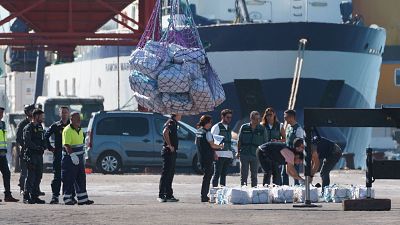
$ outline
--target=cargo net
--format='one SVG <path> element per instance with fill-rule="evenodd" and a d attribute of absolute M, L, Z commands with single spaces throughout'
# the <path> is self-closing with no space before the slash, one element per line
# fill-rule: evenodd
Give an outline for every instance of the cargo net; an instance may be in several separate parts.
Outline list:
<path fill-rule="evenodd" d="M 225 100 L 225 94 L 220 81 L 217 75 L 211 66 L 204 50 L 187 1 L 171 0 L 169 24 L 167 29 L 162 32 L 161 27 L 161 0 L 158 0 L 152 14 L 145 31 L 137 47 L 132 53 L 129 61 L 133 70 L 130 76 L 129 81 L 135 97 L 139 105 L 152 111 L 167 114 L 173 113 L 187 115 L 193 115 L 214 110 L 219 105 Z"/>

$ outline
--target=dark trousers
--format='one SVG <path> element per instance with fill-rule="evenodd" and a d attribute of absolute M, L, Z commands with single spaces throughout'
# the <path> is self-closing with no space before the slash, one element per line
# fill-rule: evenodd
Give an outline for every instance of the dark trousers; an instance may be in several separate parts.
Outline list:
<path fill-rule="evenodd" d="M 201 199 L 206 199 L 208 198 L 207 194 L 208 195 L 211 179 L 214 172 L 214 168 L 213 165 L 212 160 L 207 161 L 209 162 L 201 162 L 201 166 L 204 173 L 201 189 Z"/>
<path fill-rule="evenodd" d="M 281 170 L 279 170 L 279 164 L 273 161 L 267 155 L 262 153 L 261 151 L 257 150 L 257 157 L 262 168 L 264 172 L 263 185 L 268 184 L 270 184 L 270 179 L 272 174 L 273 176 L 273 184 L 280 185 L 281 185 Z"/>
<path fill-rule="evenodd" d="M 88 201 L 88 196 L 86 188 L 86 178 L 84 162 L 84 155 L 79 155 L 79 165 L 73 165 L 70 155 L 64 155 L 62 159 L 62 171 L 61 176 L 63 184 L 63 188 L 64 194 L 63 199 L 65 203 L 72 201 L 73 196 L 76 187 L 76 195 L 78 199 L 78 203 L 82 203 Z"/>
<path fill-rule="evenodd" d="M 240 155 L 240 165 L 241 181 L 241 185 L 247 185 L 247 181 L 249 169 L 250 167 L 251 181 L 251 187 L 256 187 L 257 185 L 258 165 L 258 160 L 256 156 L 248 155 Z"/>
<path fill-rule="evenodd" d="M 24 160 L 22 155 L 19 158 L 20 170 L 21 168 L 19 182 L 20 190 L 25 190 L 25 183 L 27 175 L 27 168 L 26 161 Z M 19 153 L 22 154 L 23 154 L 24 153 Z"/>
<path fill-rule="evenodd" d="M 11 174 L 8 166 L 8 162 L 6 156 L 4 155 L 5 156 L 0 156 L 0 170 L 2 174 L 4 187 L 4 192 L 5 196 L 11 196 L 10 188 L 10 184 Z"/>
<path fill-rule="evenodd" d="M 324 159 L 321 167 L 320 174 L 322 181 L 322 187 L 329 186 L 330 182 L 330 172 L 334 167 L 338 161 L 339 161 L 342 156 L 342 151 L 339 146 L 335 145 L 332 154 L 331 154 L 325 159 Z"/>
<path fill-rule="evenodd" d="M 286 170 L 286 166 L 282 166 L 281 172 L 282 178 L 282 185 L 289 185 L 289 177 Z M 298 174 L 300 170 L 300 165 L 296 164 L 294 166 L 297 172 Z M 299 185 L 299 181 L 296 179 L 294 179 L 294 185 Z"/>
<path fill-rule="evenodd" d="M 217 187 L 218 185 L 218 181 L 219 181 L 221 186 L 226 186 L 226 177 L 228 169 L 232 159 L 230 158 L 221 157 L 219 158 L 214 163 L 214 172 L 212 180 L 212 183 L 213 187 Z"/>
<path fill-rule="evenodd" d="M 53 151 L 53 175 L 54 173 L 53 179 L 51 183 L 51 185 L 53 197 L 59 197 L 60 193 L 61 185 L 61 169 L 62 171 L 61 165 L 62 157 L 62 153 L 61 149 L 60 149 Z"/>
<path fill-rule="evenodd" d="M 30 158 L 30 162 L 26 163 L 28 169 L 27 170 L 27 177 L 25 183 L 25 189 L 24 194 L 27 196 L 29 194 L 31 198 L 36 198 L 39 196 L 40 184 L 42 178 L 43 172 L 43 156 L 40 154 L 33 154 Z"/>
<path fill-rule="evenodd" d="M 176 152 L 164 152 L 162 153 L 163 163 L 162 168 L 162 172 L 159 185 L 159 197 L 161 198 L 165 198 L 163 197 L 169 198 L 173 196 L 173 193 L 172 184 L 175 172 L 176 163 L 176 159 L 177 155 Z"/>

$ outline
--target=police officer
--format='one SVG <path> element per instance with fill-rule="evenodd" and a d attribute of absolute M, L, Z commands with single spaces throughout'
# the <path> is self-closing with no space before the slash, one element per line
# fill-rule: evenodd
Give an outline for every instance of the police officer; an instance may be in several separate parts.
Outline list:
<path fill-rule="evenodd" d="M 64 195 L 63 198 L 65 205 L 74 205 L 73 194 L 75 190 L 73 185 L 75 184 L 76 191 L 76 195 L 78 199 L 78 205 L 89 205 L 95 203 L 91 200 L 89 200 L 86 188 L 86 178 L 84 160 L 84 138 L 83 131 L 80 126 L 81 121 L 79 112 L 72 112 L 70 115 L 71 119 L 71 123 L 65 127 L 62 133 L 62 141 L 64 148 L 63 156 L 62 161 L 62 178 Z"/>
<path fill-rule="evenodd" d="M 214 174 L 212 179 L 212 183 L 213 187 L 217 187 L 219 180 L 221 186 L 226 186 L 226 179 L 227 171 L 231 162 L 233 158 L 233 154 L 231 144 L 231 140 L 232 138 L 231 133 L 231 129 L 229 125 L 231 121 L 232 117 L 232 111 L 229 109 L 225 109 L 221 111 L 221 121 L 213 126 L 211 129 L 211 133 L 214 135 L 219 135 L 224 137 L 224 147 L 221 151 L 216 151 L 218 158 L 214 163 Z"/>
<path fill-rule="evenodd" d="M 265 111 L 262 118 L 261 124 L 265 127 L 267 134 L 267 141 L 270 142 L 285 142 L 285 130 L 283 124 L 284 123 L 280 123 L 273 108 L 269 107 Z M 270 171 L 264 171 L 263 184 L 263 185 L 270 184 L 271 178 L 271 174 L 273 179 L 273 183 L 277 185 L 281 185 L 282 182 L 281 177 L 281 169 L 279 164 L 277 163 L 273 163 L 273 164 Z"/>
<path fill-rule="evenodd" d="M 0 170 L 2 174 L 3 178 L 4 190 L 5 188 L 4 195 L 5 193 L 4 201 L 7 202 L 16 202 L 20 200 L 14 198 L 11 194 L 10 188 L 10 184 L 11 174 L 8 165 L 7 156 L 6 158 L 7 152 L 7 136 L 6 125 L 4 121 L 2 121 L 4 114 L 4 112 L 5 108 L 1 107 L 0 108 Z"/>
<path fill-rule="evenodd" d="M 288 148 L 285 143 L 275 142 L 268 142 L 258 147 L 257 151 L 257 155 L 260 163 L 264 171 L 270 171 L 274 163 L 285 166 L 287 173 L 295 179 L 300 180 L 300 182 L 304 183 L 304 179 L 299 175 L 295 168 L 295 165 L 301 164 L 303 159 L 303 155 L 302 151 L 297 151 L 293 149 Z M 301 143 L 296 141 L 297 148 L 303 142 L 301 139 Z"/>
<path fill-rule="evenodd" d="M 311 171 L 311 178 L 320 170 L 320 174 L 322 181 L 322 187 L 329 186 L 330 182 L 330 172 L 342 156 L 342 150 L 335 142 L 324 137 L 316 136 L 312 138 L 312 143 L 311 148 L 312 152 Z M 303 150 L 305 145 L 302 145 Z M 322 166 L 320 166 L 322 161 Z"/>
<path fill-rule="evenodd" d="M 181 118 L 181 115 L 177 114 L 171 114 L 171 118 L 167 120 L 165 124 L 164 123 L 163 136 L 164 142 L 163 147 L 161 153 L 163 160 L 162 172 L 160 180 L 159 189 L 159 197 L 156 199 L 160 202 L 176 202 L 180 199 L 175 198 L 173 194 L 172 184 L 175 172 L 176 159 L 177 155 L 178 143 L 178 139 L 177 130 L 178 122 Z"/>
<path fill-rule="evenodd" d="M 24 154 L 24 158 L 28 169 L 27 172 L 27 177 L 25 183 L 24 199 L 24 203 L 35 204 L 44 204 L 46 201 L 39 199 L 40 182 L 42 178 L 43 172 L 43 153 L 46 148 L 46 144 L 44 138 L 44 130 L 41 124 L 44 119 L 44 112 L 39 109 L 35 109 L 32 114 L 32 120 L 29 124 L 25 126 L 23 136 L 26 149 Z"/>
<path fill-rule="evenodd" d="M 35 107 L 34 103 L 30 105 L 25 105 L 24 110 L 24 112 L 26 116 L 26 118 L 20 122 L 17 126 L 16 138 L 16 142 L 19 148 L 19 162 L 21 171 L 20 174 L 19 182 L 20 192 L 23 193 L 27 172 L 26 164 L 24 158 L 23 160 L 25 149 L 26 149 L 24 145 L 23 134 L 23 130 L 27 124 L 28 125 L 31 121 L 32 117 L 32 113 L 35 108 Z"/>
<path fill-rule="evenodd" d="M 223 149 L 225 145 L 216 145 L 214 142 L 213 137 L 209 129 L 212 127 L 212 121 L 211 116 L 207 115 L 202 115 L 199 122 L 197 125 L 198 129 L 196 135 L 196 143 L 198 152 L 198 156 L 201 167 L 204 173 L 201 190 L 201 202 L 208 202 L 209 200 L 207 195 L 209 191 L 210 182 L 213 174 L 213 161 L 218 160 L 218 156 L 215 151 L 217 149 Z"/>
<path fill-rule="evenodd" d="M 251 187 L 256 187 L 257 185 L 258 162 L 256 154 L 257 147 L 267 141 L 267 135 L 264 127 L 260 125 L 260 114 L 256 111 L 252 111 L 250 114 L 250 123 L 243 124 L 239 130 L 238 145 L 238 150 L 237 157 L 240 158 L 241 168 L 240 167 L 241 179 L 241 185 L 247 185 L 248 171 L 250 166 L 251 176 Z"/>
<path fill-rule="evenodd" d="M 54 176 L 51 184 L 52 192 L 52 198 L 50 204 L 59 204 L 59 199 L 61 184 L 61 171 L 62 149 L 62 133 L 64 128 L 70 123 L 69 118 L 69 108 L 65 106 L 61 106 L 59 109 L 59 115 L 61 119 L 58 121 L 53 123 L 45 133 L 45 139 L 49 150 L 53 152 L 53 170 Z M 54 148 L 50 142 L 50 137 L 54 134 Z"/>
<path fill-rule="evenodd" d="M 288 126 L 286 130 L 286 145 L 291 148 L 294 148 L 294 141 L 297 137 L 298 138 L 304 139 L 305 135 L 305 133 L 303 129 L 297 121 L 296 116 L 296 111 L 294 110 L 289 110 L 291 109 L 284 111 L 284 120 L 287 122 Z M 283 167 L 282 174 L 282 183 L 283 185 L 287 185 L 289 184 L 289 180 L 286 171 L 286 167 Z M 298 180 L 294 179 L 294 184 L 297 185 L 299 184 Z M 296 169 L 298 172 L 300 168 L 299 165 L 296 165 Z"/>

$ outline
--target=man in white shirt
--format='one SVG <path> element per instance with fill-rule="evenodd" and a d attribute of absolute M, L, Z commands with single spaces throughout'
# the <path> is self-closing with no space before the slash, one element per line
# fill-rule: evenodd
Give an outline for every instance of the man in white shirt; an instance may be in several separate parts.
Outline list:
<path fill-rule="evenodd" d="M 226 179 L 227 171 L 231 162 L 233 158 L 231 143 L 232 136 L 231 135 L 231 128 L 229 127 L 232 117 L 232 111 L 229 109 L 225 109 L 221 111 L 221 121 L 213 126 L 211 129 L 211 133 L 214 135 L 214 139 L 223 139 L 222 143 L 224 143 L 224 148 L 216 151 L 218 158 L 214 163 L 214 172 L 212 182 L 213 187 L 217 187 L 219 182 L 221 186 L 226 186 Z M 219 144 L 221 143 L 216 143 Z"/>

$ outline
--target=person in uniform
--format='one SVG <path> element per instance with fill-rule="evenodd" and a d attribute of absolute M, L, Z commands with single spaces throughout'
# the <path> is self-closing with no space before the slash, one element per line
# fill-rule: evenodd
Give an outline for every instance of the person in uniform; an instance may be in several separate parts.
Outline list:
<path fill-rule="evenodd" d="M 260 114 L 256 111 L 252 111 L 250 114 L 250 123 L 243 124 L 239 130 L 238 143 L 238 151 L 237 156 L 240 160 L 240 164 L 241 166 L 240 170 L 241 178 L 241 185 L 247 185 L 248 171 L 250 166 L 251 178 L 251 187 L 256 187 L 257 185 L 258 162 L 256 154 L 256 151 L 259 146 L 267 141 L 267 134 L 264 127 L 260 123 Z"/>
<path fill-rule="evenodd" d="M 285 166 L 288 174 L 295 179 L 299 180 L 302 183 L 304 183 L 304 179 L 299 175 L 294 166 L 301 164 L 303 160 L 303 155 L 302 151 L 296 151 L 298 150 L 288 148 L 285 143 L 277 142 L 268 142 L 259 146 L 257 150 L 257 154 L 260 164 L 264 171 L 268 171 L 272 168 L 275 163 L 279 165 Z M 300 143 L 301 142 L 297 142 L 296 146 L 299 147 Z"/>
<path fill-rule="evenodd" d="M 213 161 L 218 160 L 218 156 L 215 150 L 219 149 L 220 150 L 224 149 L 224 144 L 220 145 L 215 144 L 213 137 L 209 129 L 212 127 L 212 120 L 211 116 L 207 115 L 202 115 L 199 122 L 197 125 L 196 139 L 195 141 L 197 146 L 198 156 L 199 161 L 202 169 L 204 173 L 201 190 L 201 202 L 208 202 L 209 200 L 208 194 L 209 190 L 210 182 L 214 171 L 213 166 Z"/>
<path fill-rule="evenodd" d="M 223 136 L 223 140 L 224 148 L 220 150 L 218 148 L 216 152 L 218 159 L 214 163 L 214 172 L 212 182 L 213 187 L 218 187 L 218 181 L 221 186 L 226 186 L 226 177 L 229 166 L 231 164 L 233 157 L 233 151 L 231 143 L 232 137 L 231 132 L 231 128 L 229 125 L 232 119 L 232 110 L 228 109 L 221 110 L 221 121 L 213 126 L 211 129 L 211 135 L 218 135 Z"/>
<path fill-rule="evenodd" d="M 63 200 L 66 205 L 72 205 L 76 204 L 73 198 L 74 191 L 76 191 L 76 195 L 78 200 L 78 205 L 89 205 L 95 203 L 91 200 L 89 200 L 86 188 L 86 180 L 84 155 L 85 153 L 84 148 L 84 136 L 83 131 L 80 126 L 81 121 L 79 112 L 75 112 L 70 113 L 71 123 L 64 128 L 62 134 L 62 143 L 64 147 L 62 162 L 61 164 L 62 170 L 61 178 L 63 183 L 63 189 L 64 193 Z"/>
<path fill-rule="evenodd" d="M 261 125 L 265 127 L 267 134 L 267 141 L 270 142 L 285 142 L 285 131 L 283 123 L 280 123 L 273 108 L 269 107 L 265 111 L 262 118 Z M 280 185 L 281 185 L 282 181 L 281 176 L 281 170 L 282 172 L 281 166 L 277 163 L 273 163 L 273 164 L 270 171 L 264 171 L 263 184 L 263 186 L 267 184 L 270 184 L 271 180 L 271 175 L 273 184 Z"/>
<path fill-rule="evenodd" d="M 50 204 L 59 204 L 59 198 L 61 186 L 61 172 L 62 150 L 62 133 L 64 128 L 70 123 L 69 118 L 69 108 L 65 106 L 61 106 L 59 109 L 60 120 L 53 123 L 45 133 L 45 138 L 48 148 L 53 154 L 53 172 L 54 176 L 51 183 L 52 193 L 52 198 Z M 54 146 L 51 146 L 50 139 L 54 134 Z"/>
<path fill-rule="evenodd" d="M 23 137 L 23 130 L 27 124 L 28 125 L 31 122 L 32 118 L 32 113 L 35 108 L 35 107 L 34 103 L 30 105 L 25 105 L 24 110 L 24 112 L 26 116 L 26 118 L 20 122 L 17 126 L 16 135 L 16 140 L 17 146 L 19 149 L 19 163 L 21 171 L 20 173 L 19 184 L 21 194 L 23 194 L 25 182 L 27 174 L 27 169 L 26 164 L 24 158 L 23 160 L 24 156 L 25 149 Z"/>
<path fill-rule="evenodd" d="M 171 118 L 167 120 L 164 126 L 163 133 L 163 137 L 164 143 L 162 148 L 161 155 L 163 160 L 162 171 L 159 187 L 159 195 L 157 199 L 160 202 L 176 202 L 180 199 L 175 198 L 173 194 L 172 184 L 175 172 L 176 161 L 178 146 L 178 136 L 177 131 L 178 127 L 178 123 L 181 119 L 181 115 L 177 114 L 171 114 Z"/>
<path fill-rule="evenodd" d="M 305 135 L 305 133 L 303 129 L 297 121 L 296 116 L 296 111 L 294 110 L 286 110 L 284 113 L 284 120 L 287 122 L 288 126 L 286 129 L 286 145 L 290 148 L 294 149 L 294 141 L 297 137 L 298 138 L 304 139 Z M 282 184 L 285 185 L 289 185 L 289 179 L 286 171 L 286 167 L 283 167 L 282 172 Z M 300 169 L 299 165 L 295 165 L 297 171 L 298 173 Z M 298 185 L 299 181 L 295 179 L 293 184 Z"/>
<path fill-rule="evenodd" d="M 32 120 L 29 124 L 25 126 L 23 136 L 25 149 L 24 157 L 27 167 L 27 177 L 25 182 L 24 199 L 24 203 L 33 204 L 44 204 L 46 201 L 39 199 L 40 182 L 42 178 L 43 172 L 43 153 L 46 148 L 46 144 L 44 140 L 44 130 L 41 124 L 44 119 L 44 112 L 39 109 L 35 109 L 32 114 Z"/>
<path fill-rule="evenodd" d="M 8 164 L 7 155 L 7 132 L 6 125 L 4 121 L 2 121 L 4 114 L 5 109 L 4 107 L 0 107 L 0 170 L 2 174 L 4 187 L 4 201 L 7 202 L 18 202 L 19 200 L 12 197 L 10 186 L 11 175 Z"/>

